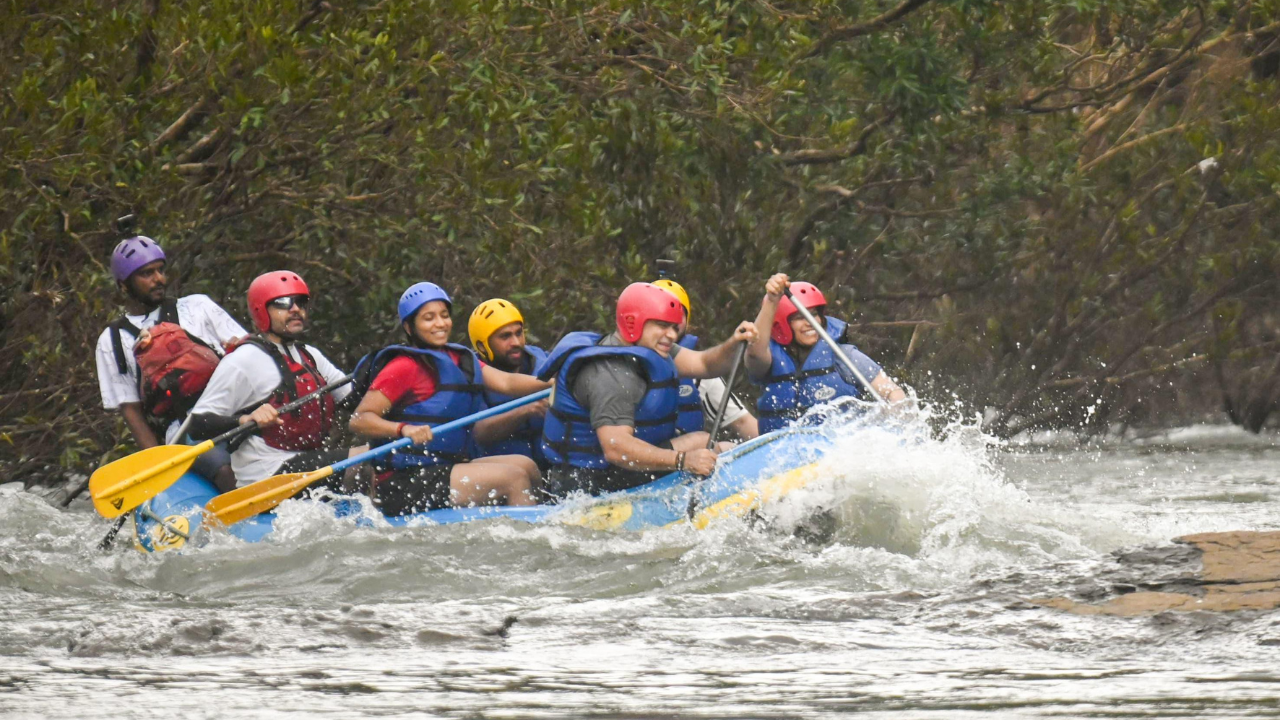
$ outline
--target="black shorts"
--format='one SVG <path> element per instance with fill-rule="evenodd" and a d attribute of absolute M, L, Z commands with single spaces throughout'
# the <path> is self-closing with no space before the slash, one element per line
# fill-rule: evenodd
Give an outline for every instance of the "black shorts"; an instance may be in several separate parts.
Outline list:
<path fill-rule="evenodd" d="M 218 472 L 224 467 L 230 464 L 231 458 L 225 443 L 215 446 L 201 455 L 192 463 L 190 470 L 213 483 Z"/>
<path fill-rule="evenodd" d="M 323 449 L 300 452 L 283 463 L 277 469 L 275 475 L 309 472 L 346 460 L 349 452 L 345 447 L 338 449 Z M 342 473 L 335 473 L 310 485 L 297 493 L 293 498 L 304 498 L 321 489 L 325 489 L 333 493 L 344 494 Z"/>
<path fill-rule="evenodd" d="M 667 474 L 662 472 L 645 472 L 612 467 L 597 469 L 588 469 L 562 465 L 553 467 L 546 475 L 545 493 L 556 498 L 562 498 L 576 491 L 580 491 L 590 495 L 598 495 L 636 487 L 653 481 Z"/>
<path fill-rule="evenodd" d="M 374 482 L 373 502 L 387 516 L 400 516 L 434 509 L 450 507 L 450 482 L 453 464 L 442 464 L 416 468 L 398 469 L 380 477 Z"/>

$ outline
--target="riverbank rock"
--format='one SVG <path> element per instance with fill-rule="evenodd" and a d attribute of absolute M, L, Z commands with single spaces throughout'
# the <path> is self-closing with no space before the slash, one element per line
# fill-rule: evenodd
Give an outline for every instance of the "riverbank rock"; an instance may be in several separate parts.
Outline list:
<path fill-rule="evenodd" d="M 1096 582 L 1081 586 L 1074 597 L 1038 598 L 1031 601 L 1036 604 L 1084 615 L 1140 616 L 1170 611 L 1201 611 L 1222 612 L 1269 610 L 1280 607 L 1280 531 L 1236 531 L 1198 534 L 1176 538 L 1172 546 L 1125 551 L 1116 554 L 1117 566 L 1109 570 Z"/>

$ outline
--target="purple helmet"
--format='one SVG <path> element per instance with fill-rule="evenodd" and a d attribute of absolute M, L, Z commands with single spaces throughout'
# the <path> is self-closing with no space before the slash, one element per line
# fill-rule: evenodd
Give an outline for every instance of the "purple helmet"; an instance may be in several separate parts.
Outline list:
<path fill-rule="evenodd" d="M 111 259 L 111 271 L 113 276 L 118 282 L 122 282 L 143 266 L 158 260 L 165 260 L 166 256 L 158 244 L 153 240 L 144 236 L 137 236 L 121 241 L 113 251 Z"/>

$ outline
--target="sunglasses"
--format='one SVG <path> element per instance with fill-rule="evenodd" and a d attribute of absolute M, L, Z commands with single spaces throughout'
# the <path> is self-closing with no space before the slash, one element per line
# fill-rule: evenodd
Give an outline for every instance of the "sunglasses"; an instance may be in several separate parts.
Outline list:
<path fill-rule="evenodd" d="M 296 306 L 300 309 L 304 310 L 308 309 L 309 299 L 307 295 L 292 295 L 276 298 L 268 302 L 269 307 L 281 310 L 289 310 Z"/>

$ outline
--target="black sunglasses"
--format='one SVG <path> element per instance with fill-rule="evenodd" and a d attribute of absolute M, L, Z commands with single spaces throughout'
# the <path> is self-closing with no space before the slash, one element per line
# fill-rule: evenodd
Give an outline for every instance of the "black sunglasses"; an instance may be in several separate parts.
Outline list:
<path fill-rule="evenodd" d="M 303 310 L 307 309 L 309 302 L 309 297 L 305 295 L 292 295 L 275 298 L 267 303 L 270 307 L 282 310 L 289 310 L 296 306 Z"/>

